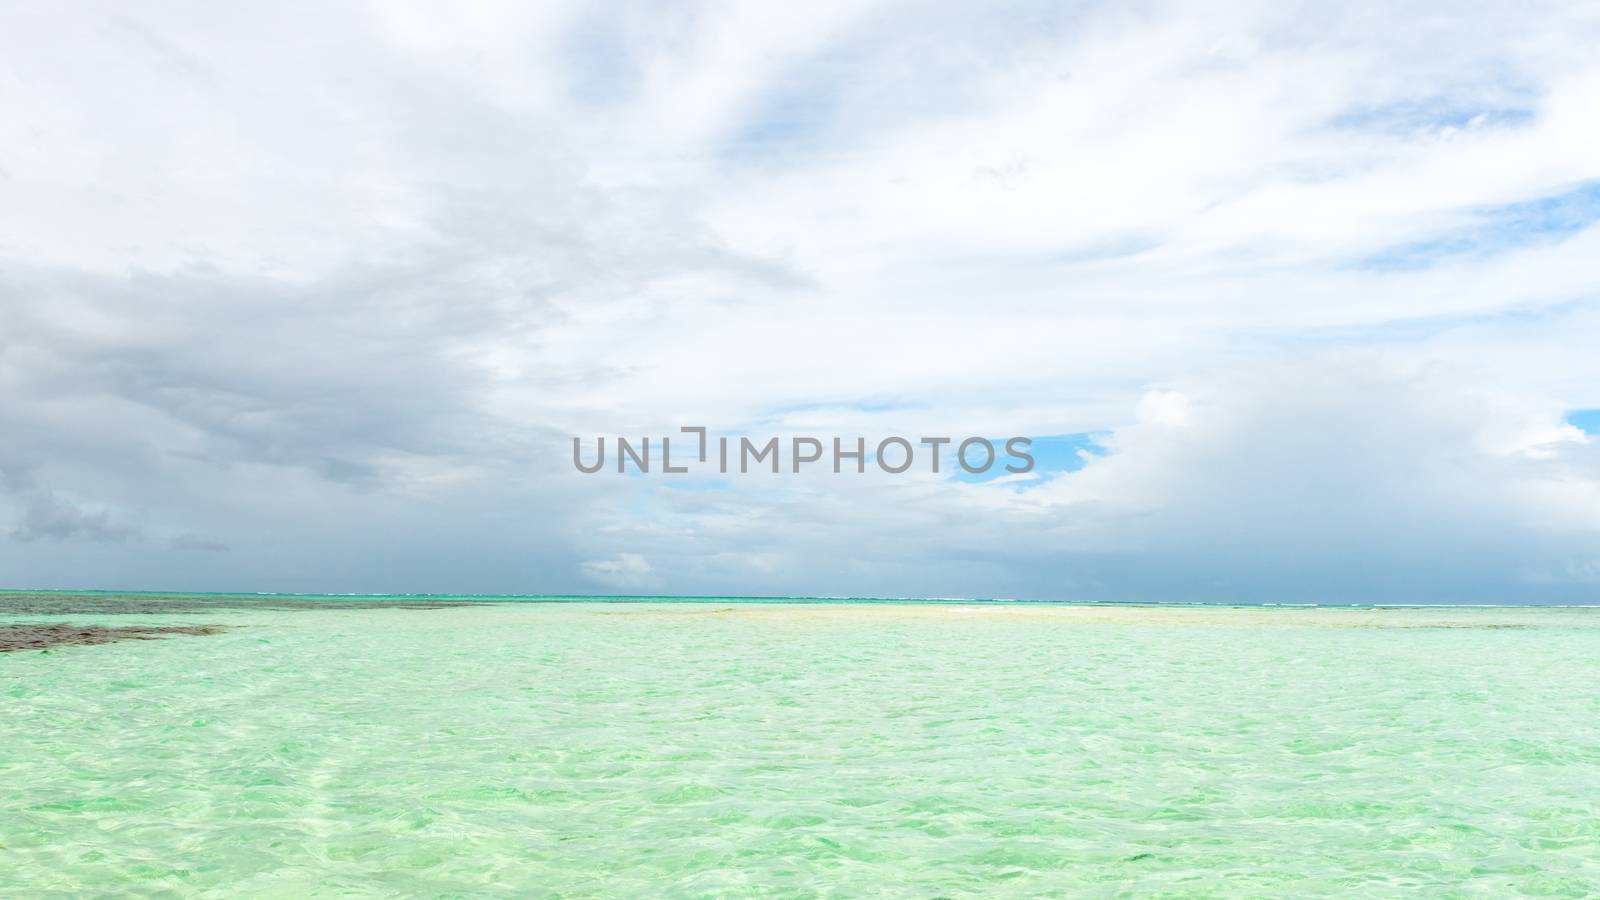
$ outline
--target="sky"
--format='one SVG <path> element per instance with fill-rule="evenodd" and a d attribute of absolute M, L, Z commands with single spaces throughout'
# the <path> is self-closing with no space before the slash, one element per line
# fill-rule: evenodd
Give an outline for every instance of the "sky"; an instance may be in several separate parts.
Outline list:
<path fill-rule="evenodd" d="M 1600 56 L 1600 3 L 876 3 L 0 4 L 0 587 L 237 591 L 974 597 L 1245 602 L 1600 602 Z M 580 474 L 572 465 L 572 438 L 666 436 L 689 424 L 729 436 L 1032 436 L 1041 452 L 1033 473 L 975 478 L 959 473 Z"/>

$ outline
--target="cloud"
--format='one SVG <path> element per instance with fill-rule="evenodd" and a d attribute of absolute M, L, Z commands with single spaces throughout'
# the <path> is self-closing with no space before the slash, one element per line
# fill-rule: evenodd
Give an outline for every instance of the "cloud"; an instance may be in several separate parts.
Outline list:
<path fill-rule="evenodd" d="M 1330 595 L 1484 596 L 1518 587 L 1567 597 L 1591 566 L 1581 521 L 1555 497 L 1587 495 L 1586 445 L 1552 442 L 1548 458 L 1495 457 L 1461 421 L 1438 417 L 1498 391 L 1538 420 L 1600 405 L 1600 210 L 1596 209 L 1600 18 L 1568 3 L 1535 3 L 1442 18 L 1423 4 L 1154 5 L 1011 3 L 999 12 L 907 2 L 768 8 L 487 4 L 470 17 L 363 4 L 260 8 L 244 14 L 39 4 L 6 12 L 0 35 L 0 207 L 0 363 L 0 422 L 6 465 L 42 486 L 9 491 L 0 583 L 244 589 L 580 591 L 604 577 L 652 577 L 652 591 L 1282 596 L 1298 559 Z M 575 478 L 570 436 L 668 434 L 684 423 L 751 432 L 1114 435 L 1114 451 L 1046 484 L 733 479 L 726 490 L 669 492 L 655 479 Z M 1281 533 L 1285 510 L 1226 465 L 1251 456 L 1275 484 L 1288 485 L 1330 530 L 1301 544 Z M 1354 370 L 1303 376 L 1274 364 L 1378 353 L 1389 397 L 1364 405 L 1318 383 L 1364 385 Z M 1321 420 L 1247 383 L 1254 377 L 1295 384 Z M 1408 546 L 1391 524 L 1445 506 L 1452 512 Z M 1395 478 L 1405 441 L 1437 464 Z M 1327 555 L 1341 540 L 1372 574 L 1364 581 Z M 1459 457 L 1491 491 L 1440 480 Z M 1228 508 L 1200 488 L 1211 480 L 1235 491 Z M 1454 576 L 1443 546 L 1474 548 Z M 627 553 L 650 561 L 652 573 L 625 572 Z"/>
<path fill-rule="evenodd" d="M 730 490 L 702 493 L 658 489 L 648 515 L 603 504 L 583 518 L 597 545 L 627 545 L 659 561 L 664 583 L 724 594 L 749 583 L 790 586 L 811 594 L 890 596 L 1009 596 L 1033 599 L 1197 600 L 1239 602 L 1573 602 L 1593 599 L 1597 585 L 1591 576 L 1600 549 L 1600 445 L 1563 420 L 1561 404 L 1499 389 L 1468 368 L 1410 362 L 1394 354 L 1336 353 L 1191 376 L 1147 392 L 1133 421 L 1102 438 L 1104 452 L 1086 455 L 1079 470 L 969 485 L 941 475 L 784 477 L 779 484 L 730 478 Z"/>
<path fill-rule="evenodd" d="M 1563 420 L 1561 404 L 1502 391 L 1464 371 L 1366 354 L 1305 361 L 1189 379 L 1141 407 L 1140 421 L 1114 432 L 1107 454 L 1042 489 L 1042 500 L 1062 510 L 1056 531 L 1071 545 L 1105 557 L 1089 567 L 1121 596 L 1188 596 L 1253 601 L 1516 602 L 1533 598 L 1590 599 L 1594 583 L 1560 575 L 1580 570 L 1600 552 L 1600 446 Z"/>
<path fill-rule="evenodd" d="M 133 525 L 117 521 L 109 510 L 91 507 L 62 495 L 40 483 L 29 471 L 0 467 L 0 497 L 8 501 L 5 505 L 14 507 L 14 523 L 8 535 L 11 540 L 24 543 L 44 540 L 106 542 L 122 542 L 139 536 L 139 529 Z"/>
<path fill-rule="evenodd" d="M 580 566 L 587 577 L 605 586 L 623 589 L 635 589 L 648 587 L 656 584 L 655 570 L 643 556 L 635 553 L 620 553 L 610 559 L 584 561 Z"/>

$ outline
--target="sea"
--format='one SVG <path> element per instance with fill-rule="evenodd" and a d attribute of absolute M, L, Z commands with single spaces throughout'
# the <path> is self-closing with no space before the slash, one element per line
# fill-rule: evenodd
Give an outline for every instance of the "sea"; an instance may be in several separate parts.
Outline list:
<path fill-rule="evenodd" d="M 836 599 L 376 597 L 0 592 L 0 725 L 0 897 L 471 897 L 1600 896 L 1600 607 L 1254 607 Z"/>

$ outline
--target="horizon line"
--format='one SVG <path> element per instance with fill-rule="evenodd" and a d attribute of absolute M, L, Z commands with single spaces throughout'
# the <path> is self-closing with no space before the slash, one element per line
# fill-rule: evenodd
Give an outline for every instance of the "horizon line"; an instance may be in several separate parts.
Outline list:
<path fill-rule="evenodd" d="M 54 594 L 71 595 L 98 594 L 152 596 L 224 597 L 276 597 L 345 599 L 386 598 L 617 602 L 849 602 L 925 604 L 1012 604 L 1122 606 L 1191 606 L 1251 608 L 1600 608 L 1600 601 L 1572 603 L 1487 603 L 1465 602 L 1324 601 L 1304 602 L 1274 601 L 1249 602 L 1213 600 L 1113 600 L 1055 599 L 1029 600 L 1000 597 L 956 597 L 746 594 L 730 595 L 692 594 L 465 593 L 427 592 L 407 593 L 347 592 L 225 591 L 93 588 L 2 588 L 0 594 Z"/>

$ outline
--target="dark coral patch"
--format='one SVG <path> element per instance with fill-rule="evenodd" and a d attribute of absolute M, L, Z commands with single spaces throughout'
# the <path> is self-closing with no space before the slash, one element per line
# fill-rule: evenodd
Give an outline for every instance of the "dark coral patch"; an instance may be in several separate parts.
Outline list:
<path fill-rule="evenodd" d="M 0 652 L 43 650 L 58 646 L 102 644 L 125 640 L 151 640 L 176 634 L 189 635 L 209 635 L 221 633 L 226 628 L 215 625 L 179 626 L 102 626 L 98 625 L 36 624 L 0 625 Z"/>

